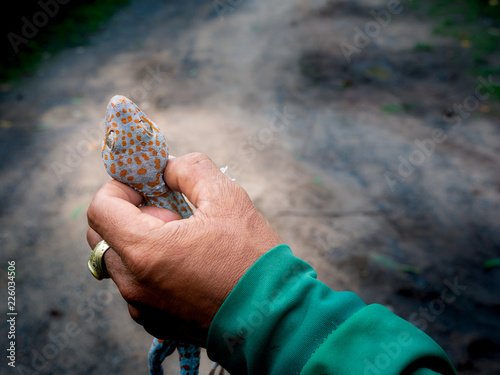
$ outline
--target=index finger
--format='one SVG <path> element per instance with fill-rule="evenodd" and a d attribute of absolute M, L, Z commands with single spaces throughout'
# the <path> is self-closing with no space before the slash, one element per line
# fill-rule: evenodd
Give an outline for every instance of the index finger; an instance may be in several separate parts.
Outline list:
<path fill-rule="evenodd" d="M 132 244 L 136 244 L 143 241 L 147 235 L 156 229 L 163 226 L 166 222 L 159 218 L 143 212 L 138 207 L 143 200 L 142 196 L 129 186 L 113 180 L 103 185 L 94 197 L 88 209 L 87 214 L 89 226 L 99 234 L 103 238 L 121 255 L 121 252 Z"/>

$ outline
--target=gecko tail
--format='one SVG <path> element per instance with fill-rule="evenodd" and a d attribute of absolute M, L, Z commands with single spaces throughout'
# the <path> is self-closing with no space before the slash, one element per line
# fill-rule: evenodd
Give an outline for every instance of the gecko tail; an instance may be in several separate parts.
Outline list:
<path fill-rule="evenodd" d="M 179 354 L 179 358 L 181 371 L 181 375 L 199 375 L 200 357 L 201 348 L 194 345 L 190 345 L 179 343 L 177 347 Z"/>
<path fill-rule="evenodd" d="M 152 375 L 163 375 L 163 369 L 161 365 L 166 357 L 174 352 L 176 347 L 176 342 L 169 340 L 162 340 L 155 338 L 154 339 L 149 352 L 148 358 L 149 374 Z"/>
<path fill-rule="evenodd" d="M 218 364 L 220 363 L 215 362 L 214 361 L 211 369 L 209 373 L 209 375 L 215 375 L 215 373 L 216 369 L 220 366 L 220 368 L 219 375 L 223 375 L 224 374 L 224 370 L 223 367 Z"/>

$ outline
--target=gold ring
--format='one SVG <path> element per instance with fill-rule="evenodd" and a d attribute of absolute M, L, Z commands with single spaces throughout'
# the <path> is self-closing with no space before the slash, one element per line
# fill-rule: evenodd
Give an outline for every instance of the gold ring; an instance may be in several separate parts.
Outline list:
<path fill-rule="evenodd" d="M 95 247 L 91 252 L 90 259 L 88 263 L 88 267 L 93 276 L 98 280 L 101 280 L 106 278 L 110 278 L 109 274 L 107 271 L 103 257 L 105 253 L 110 247 L 110 246 L 106 241 L 102 240 Z"/>

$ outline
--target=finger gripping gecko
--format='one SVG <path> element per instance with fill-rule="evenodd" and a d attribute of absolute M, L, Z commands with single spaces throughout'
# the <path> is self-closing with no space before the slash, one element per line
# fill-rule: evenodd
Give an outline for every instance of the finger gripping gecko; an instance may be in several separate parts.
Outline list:
<path fill-rule="evenodd" d="M 113 178 L 132 187 L 142 195 L 146 204 L 165 208 L 179 213 L 184 219 L 192 215 L 192 211 L 181 193 L 170 190 L 163 180 L 164 171 L 169 157 L 167 144 L 163 134 L 154 122 L 149 119 L 131 100 L 123 96 L 117 95 L 110 100 L 107 108 L 105 128 L 105 134 L 102 147 L 102 158 L 108 174 Z M 150 375 L 160 375 L 164 373 L 161 364 L 165 357 L 171 354 L 177 349 L 179 353 L 181 375 L 198 375 L 200 356 L 200 348 L 193 345 L 188 345 L 172 340 L 162 340 L 155 338 L 151 347 L 148 358 Z"/>

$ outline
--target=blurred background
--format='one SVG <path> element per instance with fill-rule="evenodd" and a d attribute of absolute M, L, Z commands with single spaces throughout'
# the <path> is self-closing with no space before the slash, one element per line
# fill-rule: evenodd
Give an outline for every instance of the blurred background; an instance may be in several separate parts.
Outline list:
<path fill-rule="evenodd" d="M 0 77 L 0 304 L 3 314 L 0 339 L 4 355 L 8 347 L 7 299 L 8 261 L 16 261 L 16 370 L 3 355 L 1 374 L 145 374 L 151 337 L 132 321 L 112 281 L 97 282 L 87 270 L 86 210 L 97 189 L 109 179 L 99 158 L 105 108 L 113 94 L 127 95 L 164 130 L 173 156 L 196 151 L 205 153 L 246 189 L 256 205 L 298 256 L 313 264 L 320 279 L 336 290 L 354 290 L 368 303 L 381 303 L 429 334 L 446 350 L 460 374 L 500 374 L 500 228 L 500 5 L 498 0 L 421 1 L 357 0 L 285 0 L 140 1 L 132 0 L 80 1 L 18 1 L 2 12 L 2 47 Z M 177 359 L 173 355 L 167 362 L 168 373 L 177 373 Z M 210 362 L 204 353 L 201 373 L 208 373 Z"/>

